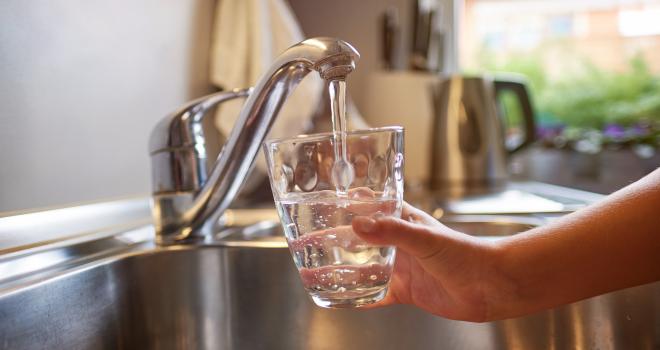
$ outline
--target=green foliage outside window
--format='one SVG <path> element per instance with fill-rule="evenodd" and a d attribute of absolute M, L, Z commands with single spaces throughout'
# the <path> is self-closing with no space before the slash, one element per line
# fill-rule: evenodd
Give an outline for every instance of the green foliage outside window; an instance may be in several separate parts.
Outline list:
<path fill-rule="evenodd" d="M 524 74 L 529 82 L 539 124 L 539 133 L 542 138 L 549 136 L 566 141 L 576 140 L 587 137 L 602 143 L 640 143 L 657 146 L 660 140 L 660 77 L 654 76 L 641 56 L 635 56 L 623 72 L 606 71 L 597 67 L 585 59 L 578 63 L 576 68 L 551 80 L 545 72 L 540 54 L 520 55 L 510 59 L 504 64 L 494 64 L 487 54 L 482 55 L 481 65 L 484 71 L 497 72 L 512 72 Z M 503 96 L 502 101 L 507 112 L 508 125 L 515 125 L 521 120 L 516 100 L 510 96 Z"/>

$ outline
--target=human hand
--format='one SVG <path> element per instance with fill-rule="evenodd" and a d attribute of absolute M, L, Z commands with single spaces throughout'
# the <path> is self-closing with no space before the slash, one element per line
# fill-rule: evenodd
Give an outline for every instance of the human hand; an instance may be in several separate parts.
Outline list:
<path fill-rule="evenodd" d="M 388 217 L 355 217 L 352 222 L 353 231 L 367 242 L 377 245 L 394 245 L 398 247 L 393 276 L 387 296 L 374 307 L 397 303 L 412 304 L 436 315 L 459 320 L 484 321 L 521 316 L 613 291 L 660 280 L 660 265 L 658 261 L 660 242 L 658 231 L 657 209 L 660 204 L 660 168 L 642 179 L 599 202 L 537 228 L 496 241 L 481 240 L 449 229 L 428 215 L 406 204 L 402 216 L 404 220 Z"/>
<path fill-rule="evenodd" d="M 377 245 L 394 245 L 398 248 L 394 270 L 387 296 L 382 301 L 371 306 L 376 307 L 392 304 L 412 304 L 431 313 L 448 318 L 480 322 L 490 320 L 498 317 L 490 307 L 496 302 L 501 304 L 503 300 L 510 297 L 512 288 L 497 268 L 499 249 L 496 243 L 476 238 L 453 230 L 443 225 L 429 215 L 405 203 L 401 219 L 390 217 L 357 217 L 353 219 L 352 226 L 355 233 L 369 243 Z"/>

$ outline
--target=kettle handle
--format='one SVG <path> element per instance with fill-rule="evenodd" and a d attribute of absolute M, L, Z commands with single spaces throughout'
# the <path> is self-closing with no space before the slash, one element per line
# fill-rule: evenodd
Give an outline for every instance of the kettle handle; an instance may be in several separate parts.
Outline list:
<path fill-rule="evenodd" d="M 510 149 L 508 149 L 509 154 L 514 153 L 526 147 L 534 142 L 536 134 L 536 128 L 534 114 L 529 93 L 525 84 L 519 81 L 503 80 L 495 80 L 495 90 L 496 96 L 499 96 L 500 92 L 507 90 L 513 92 L 517 97 L 521 106 L 524 119 L 524 127 L 525 135 L 524 139 L 521 143 Z"/>

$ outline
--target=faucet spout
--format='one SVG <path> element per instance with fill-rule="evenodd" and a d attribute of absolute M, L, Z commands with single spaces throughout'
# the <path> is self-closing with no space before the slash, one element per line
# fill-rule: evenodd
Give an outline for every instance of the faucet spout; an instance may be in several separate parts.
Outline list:
<path fill-rule="evenodd" d="M 358 51 L 345 41 L 332 38 L 320 37 L 305 40 L 291 47 L 281 54 L 266 73 L 258 82 L 250 94 L 212 170 L 198 188 L 184 191 L 174 189 L 154 194 L 154 215 L 156 223 L 158 241 L 165 244 L 207 237 L 214 232 L 221 216 L 234 199 L 244 181 L 249 173 L 259 149 L 282 105 L 302 79 L 312 71 L 317 71 L 324 80 L 344 80 L 354 69 L 359 57 Z"/>

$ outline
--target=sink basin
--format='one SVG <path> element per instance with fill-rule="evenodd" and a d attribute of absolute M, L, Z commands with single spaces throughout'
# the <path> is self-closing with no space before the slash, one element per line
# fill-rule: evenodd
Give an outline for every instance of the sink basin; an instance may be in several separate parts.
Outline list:
<path fill-rule="evenodd" d="M 98 241 L 78 244 L 89 248 L 83 258 L 26 273 L 0 285 L 0 348 L 7 349 L 96 349 L 100 348 L 155 349 L 441 349 L 533 349 L 596 348 L 657 349 L 660 345 L 660 283 L 637 287 L 597 297 L 523 318 L 481 324 L 453 321 L 430 315 L 409 306 L 402 305 L 374 310 L 335 310 L 318 308 L 306 297 L 278 224 L 263 222 L 246 228 L 226 230 L 218 234 L 219 241 L 200 245 L 157 247 L 148 239 L 142 242 L 123 238 L 112 238 L 112 248 L 89 255 L 89 249 L 101 246 Z M 454 219 L 453 227 L 472 228 L 481 233 L 492 233 L 499 224 Z M 34 253 L 29 259 L 62 251 L 60 246 Z M 28 256 L 19 256 L 3 264 L 19 263 Z M 511 233 L 525 227 L 507 226 Z"/>
<path fill-rule="evenodd" d="M 535 227 L 541 226 L 545 223 L 544 219 L 535 217 L 491 215 L 457 215 L 441 218 L 440 220 L 443 224 L 455 230 L 475 236 L 490 238 L 494 239 L 509 236 L 526 231 Z"/>

